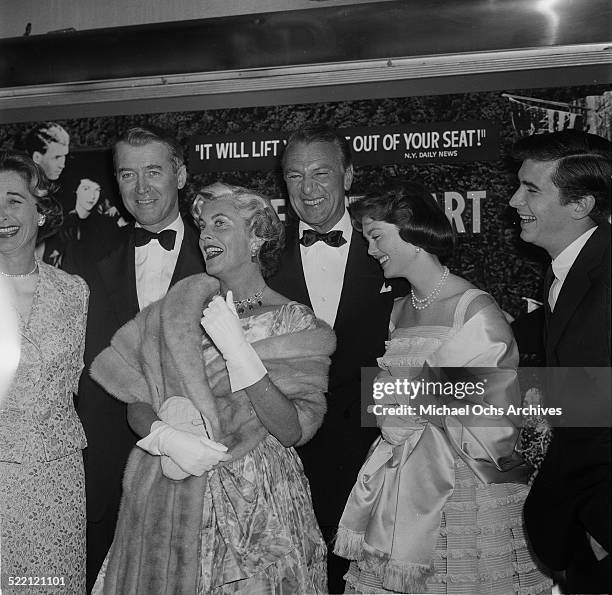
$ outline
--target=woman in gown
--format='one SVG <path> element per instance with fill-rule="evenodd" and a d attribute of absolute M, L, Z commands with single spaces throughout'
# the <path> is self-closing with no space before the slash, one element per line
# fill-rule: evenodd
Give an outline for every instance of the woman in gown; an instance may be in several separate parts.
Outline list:
<path fill-rule="evenodd" d="M 468 415 L 453 415 L 453 410 L 428 410 L 426 405 L 490 404 L 506 412 L 508 404 L 520 405 L 520 396 L 516 382 L 517 348 L 506 320 L 492 297 L 451 272 L 439 262 L 453 249 L 452 227 L 432 196 L 418 184 L 407 182 L 382 196 L 365 198 L 351 206 L 351 214 L 369 243 L 369 254 L 379 261 L 386 278 L 404 277 L 412 284 L 411 294 L 395 302 L 390 325 L 391 333 L 385 354 L 379 359 L 381 382 L 401 378 L 435 380 L 438 368 L 470 368 L 474 382 L 486 382 L 484 395 L 463 396 L 462 400 L 423 393 L 413 400 L 399 395 L 385 398 L 380 404 L 415 404 L 415 411 L 376 416 L 382 434 L 373 446 L 361 470 L 341 518 L 334 552 L 353 561 L 346 576 L 346 593 L 526 593 L 550 591 L 551 581 L 541 573 L 529 552 L 522 525 L 522 507 L 528 491 L 526 484 L 529 469 L 515 453 L 518 417 L 470 410 Z"/>
<path fill-rule="evenodd" d="M 323 420 L 329 358 L 335 346 L 334 332 L 305 306 L 289 301 L 265 284 L 282 242 L 282 226 L 268 200 L 246 189 L 218 183 L 197 194 L 193 209 L 208 273 L 187 278 L 117 332 L 109 348 L 94 361 L 91 375 L 116 397 L 128 402 L 128 418 L 135 431 L 144 437 L 130 454 L 125 475 L 122 504 L 114 541 L 93 591 L 126 595 L 137 593 L 291 594 L 326 592 L 326 549 L 314 515 L 308 483 L 294 447 L 310 439 Z"/>
<path fill-rule="evenodd" d="M 8 592 L 62 593 L 85 594 L 85 500 L 82 450 L 86 444 L 83 430 L 73 406 L 73 397 L 82 367 L 88 296 L 88 288 L 82 280 L 35 259 L 36 236 L 52 221 L 56 221 L 60 207 L 51 196 L 51 184 L 42 171 L 29 157 L 14 152 L 0 152 L 0 275 L 8 287 L 17 315 L 21 348 L 19 364 L 6 395 L 0 395 L 0 465 L 1 587 Z"/>

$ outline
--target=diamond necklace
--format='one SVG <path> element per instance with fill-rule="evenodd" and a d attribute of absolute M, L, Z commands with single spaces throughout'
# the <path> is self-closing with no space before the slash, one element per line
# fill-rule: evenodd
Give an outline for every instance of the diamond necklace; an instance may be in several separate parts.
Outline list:
<path fill-rule="evenodd" d="M 30 272 L 21 274 L 14 274 L 6 273 L 0 270 L 0 275 L 5 277 L 12 278 L 25 278 L 32 275 L 37 271 L 38 267 L 38 263 L 39 262 L 35 261 L 34 267 Z"/>
<path fill-rule="evenodd" d="M 262 299 L 266 286 L 264 285 L 261 289 L 250 296 L 240 300 L 233 300 L 237 311 L 240 314 L 244 313 L 248 308 L 249 311 L 262 306 Z"/>
<path fill-rule="evenodd" d="M 423 298 L 416 297 L 412 288 L 411 291 L 411 302 L 413 307 L 417 310 L 424 310 L 432 304 L 438 296 L 446 281 L 449 275 L 449 269 L 445 266 L 439 281 L 430 294 Z"/>

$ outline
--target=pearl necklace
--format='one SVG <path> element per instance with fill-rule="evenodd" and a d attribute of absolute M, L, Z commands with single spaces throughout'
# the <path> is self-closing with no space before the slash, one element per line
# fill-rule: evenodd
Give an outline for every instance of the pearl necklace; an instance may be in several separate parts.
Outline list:
<path fill-rule="evenodd" d="M 412 288 L 411 291 L 411 302 L 413 307 L 417 310 L 423 310 L 430 306 L 435 301 L 444 285 L 449 275 L 449 269 L 445 266 L 439 281 L 430 294 L 423 298 L 416 297 Z"/>
<path fill-rule="evenodd" d="M 246 298 L 239 300 L 233 300 L 237 311 L 240 314 L 244 313 L 247 310 L 245 309 L 252 310 L 257 306 L 262 307 L 262 299 L 266 286 L 264 286 L 258 291 L 251 295 Z"/>
<path fill-rule="evenodd" d="M 0 270 L 0 275 L 9 278 L 25 278 L 35 274 L 38 268 L 38 262 L 35 261 L 34 267 L 30 272 L 21 274 L 14 274 L 6 273 Z"/>

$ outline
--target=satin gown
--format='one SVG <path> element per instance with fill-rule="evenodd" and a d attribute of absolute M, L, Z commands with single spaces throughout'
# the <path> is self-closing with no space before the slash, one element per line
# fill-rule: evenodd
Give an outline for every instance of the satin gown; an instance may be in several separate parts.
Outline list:
<path fill-rule="evenodd" d="M 396 419 L 382 421 L 382 435 L 373 445 L 350 496 L 340 523 L 335 552 L 353 561 L 346 576 L 346 593 L 462 593 L 473 595 L 480 593 L 549 593 L 553 584 L 541 571 L 528 550 L 522 523 L 522 508 L 529 489 L 525 483 L 530 471 L 513 451 L 518 431 L 513 422 L 506 418 L 482 427 L 470 427 L 469 421 L 448 415 L 437 424 L 415 416 L 405 416 L 400 426 Z M 384 356 L 378 359 L 383 375 L 394 376 L 398 369 L 421 369 L 425 362 L 431 366 L 466 367 L 491 367 L 501 372 L 501 384 L 483 402 L 502 406 L 520 399 L 515 373 L 518 357 L 516 346 L 502 313 L 494 303 L 486 306 L 464 323 L 465 314 L 470 302 L 484 292 L 471 289 L 458 300 L 452 326 L 423 326 L 393 330 Z"/>

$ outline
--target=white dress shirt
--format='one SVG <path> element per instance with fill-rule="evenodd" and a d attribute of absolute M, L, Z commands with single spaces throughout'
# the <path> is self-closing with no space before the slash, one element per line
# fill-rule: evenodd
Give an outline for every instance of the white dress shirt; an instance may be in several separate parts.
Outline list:
<path fill-rule="evenodd" d="M 300 245 L 303 270 L 308 291 L 313 309 L 317 317 L 325 321 L 333 327 L 336 317 L 342 290 L 344 276 L 353 230 L 349 213 L 345 210 L 344 214 L 337 224 L 330 231 L 341 230 L 346 243 L 339 247 L 331 247 L 323 241 L 319 241 L 308 247 Z M 299 238 L 303 235 L 304 230 L 313 228 L 301 221 L 299 227 Z"/>
<path fill-rule="evenodd" d="M 548 300 L 551 311 L 553 311 L 564 282 L 569 272 L 580 252 L 596 229 L 598 227 L 594 226 L 581 235 L 563 250 L 551 263 L 553 273 L 555 277 L 549 291 Z"/>
<path fill-rule="evenodd" d="M 135 263 L 136 285 L 139 306 L 141 310 L 153 302 L 158 300 L 166 295 L 175 269 L 184 235 L 184 223 L 179 215 L 173 222 L 164 229 L 168 229 L 177 231 L 174 248 L 169 251 L 164 249 L 155 238 L 145 245 L 135 248 Z M 141 227 L 137 222 L 136 227 Z"/>

